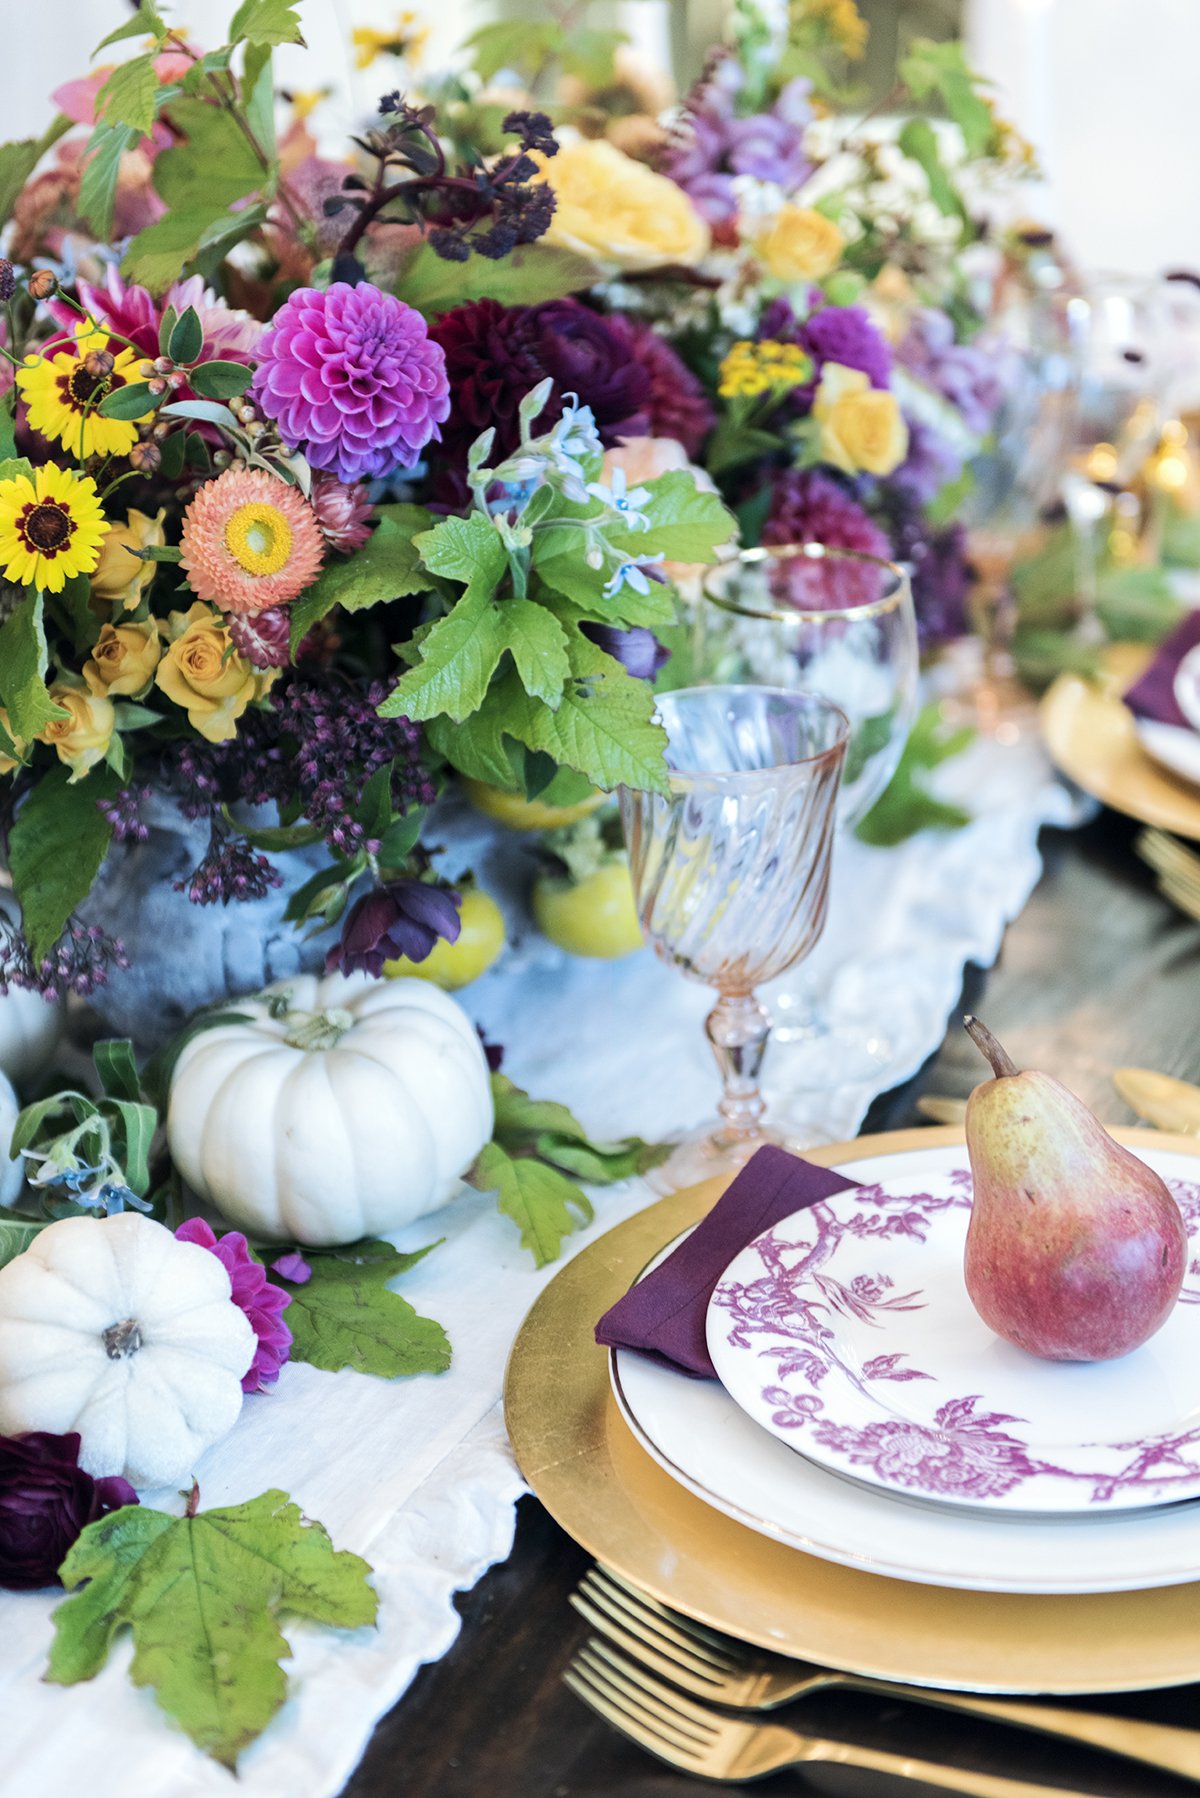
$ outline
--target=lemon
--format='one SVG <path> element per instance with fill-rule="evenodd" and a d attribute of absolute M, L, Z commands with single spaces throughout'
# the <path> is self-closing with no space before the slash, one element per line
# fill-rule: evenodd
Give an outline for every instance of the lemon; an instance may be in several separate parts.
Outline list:
<path fill-rule="evenodd" d="M 538 926 L 549 939 L 568 952 L 583 957 L 614 959 L 628 954 L 642 946 L 642 938 L 628 866 L 624 860 L 611 860 L 577 883 L 550 876 L 539 877 L 533 888 L 533 910 Z"/>
<path fill-rule="evenodd" d="M 515 830 L 539 830 L 563 827 L 576 822 L 604 803 L 607 796 L 598 790 L 572 805 L 558 806 L 536 799 L 530 800 L 519 794 L 470 779 L 464 779 L 462 785 L 472 804 L 485 815 Z"/>

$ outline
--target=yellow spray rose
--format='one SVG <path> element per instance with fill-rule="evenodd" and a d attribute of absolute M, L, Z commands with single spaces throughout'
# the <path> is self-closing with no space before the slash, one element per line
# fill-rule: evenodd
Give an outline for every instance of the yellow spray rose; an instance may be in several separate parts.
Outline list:
<path fill-rule="evenodd" d="M 886 477 L 904 460 L 908 450 L 908 430 L 893 393 L 872 388 L 868 376 L 862 371 L 832 362 L 825 364 L 812 411 L 819 426 L 819 447 L 822 457 L 846 473 L 866 472 Z"/>
<path fill-rule="evenodd" d="M 196 602 L 187 613 L 172 612 L 166 622 L 167 647 L 155 673 L 155 682 L 170 699 L 185 709 L 191 726 L 209 742 L 225 742 L 235 735 L 237 720 L 252 701 L 262 696 L 275 680 L 278 670 L 259 672 L 233 648 L 229 629 L 221 617 L 202 602 Z"/>
<path fill-rule="evenodd" d="M 49 698 L 67 713 L 67 717 L 50 720 L 38 734 L 37 741 L 53 746 L 60 760 L 72 770 L 69 784 L 74 784 L 105 756 L 112 738 L 115 724 L 115 708 L 110 699 L 94 695 L 82 688 L 56 681 L 49 689 Z"/>
<path fill-rule="evenodd" d="M 765 231 L 755 239 L 755 246 L 770 274 L 783 281 L 819 281 L 839 264 L 844 248 L 844 236 L 834 223 L 814 209 L 785 204 L 774 217 Z"/>
<path fill-rule="evenodd" d="M 603 139 L 582 139 L 562 145 L 555 157 L 535 156 L 556 196 L 556 208 L 543 241 L 626 271 L 673 265 L 693 266 L 706 254 L 710 244 L 709 227 L 680 187 Z"/>
<path fill-rule="evenodd" d="M 97 565 L 90 578 L 92 595 L 117 609 L 136 610 L 146 590 L 155 577 L 157 565 L 153 560 L 141 560 L 131 553 L 149 547 L 162 547 L 165 542 L 163 526 L 166 510 L 161 508 L 154 518 L 131 508 L 124 523 L 113 524 L 104 540 Z"/>
<path fill-rule="evenodd" d="M 4 736 L 3 741 L 10 743 L 17 752 L 18 757 L 23 756 L 27 746 L 24 740 L 14 736 L 10 725 L 8 710 L 0 706 L 0 725 L 3 729 Z M 0 746 L 0 776 L 11 773 L 22 763 L 9 754 Z"/>
<path fill-rule="evenodd" d="M 162 653 L 162 646 L 155 620 L 115 626 L 108 622 L 102 626 L 98 640 L 82 670 L 83 677 L 91 693 L 98 696 L 122 695 L 140 698 L 150 687 Z"/>

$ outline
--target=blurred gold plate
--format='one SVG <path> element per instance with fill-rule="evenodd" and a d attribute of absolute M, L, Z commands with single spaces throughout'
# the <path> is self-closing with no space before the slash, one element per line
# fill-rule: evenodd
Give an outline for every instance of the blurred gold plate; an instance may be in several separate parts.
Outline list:
<path fill-rule="evenodd" d="M 726 1182 L 714 1180 L 665 1198 L 600 1238 L 565 1267 L 535 1303 L 513 1347 L 505 1381 L 506 1422 L 519 1466 L 536 1495 L 567 1533 L 601 1561 L 663 1602 L 717 1629 L 794 1657 L 883 1679 L 976 1691 L 1070 1694 L 1181 1685 L 1200 1679 L 1200 1584 L 1137 1592 L 1079 1596 L 1001 1595 L 921 1586 L 830 1564 L 761 1536 L 710 1508 L 671 1480 L 640 1448 L 621 1419 L 610 1391 L 606 1351 L 594 1344 L 594 1324 L 660 1249 L 709 1210 Z M 877 1135 L 812 1151 L 809 1159 L 829 1166 L 871 1156 L 963 1143 L 961 1128 L 933 1127 Z M 1123 1143 L 1198 1155 L 1196 1140 L 1131 1128 L 1112 1132 Z M 1103 1554 L 1103 1523 L 1097 1525 L 1097 1554 Z"/>
<path fill-rule="evenodd" d="M 1043 736 L 1052 759 L 1082 789 L 1109 806 L 1143 822 L 1189 838 L 1200 839 L 1200 792 L 1181 779 L 1176 779 L 1149 756 L 1138 741 L 1133 718 L 1120 695 L 1147 660 L 1145 652 L 1129 655 L 1129 646 L 1122 646 L 1123 654 L 1111 662 L 1111 678 L 1098 685 L 1071 674 L 1062 675 L 1050 686 L 1041 703 L 1040 716 Z"/>

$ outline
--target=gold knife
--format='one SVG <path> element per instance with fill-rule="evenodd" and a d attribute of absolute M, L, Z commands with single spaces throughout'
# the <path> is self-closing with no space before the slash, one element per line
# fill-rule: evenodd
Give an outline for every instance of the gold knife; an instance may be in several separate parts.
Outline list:
<path fill-rule="evenodd" d="M 1200 1086 L 1147 1069 L 1123 1068 L 1114 1072 L 1113 1081 L 1119 1095 L 1142 1119 L 1165 1131 L 1200 1135 Z"/>

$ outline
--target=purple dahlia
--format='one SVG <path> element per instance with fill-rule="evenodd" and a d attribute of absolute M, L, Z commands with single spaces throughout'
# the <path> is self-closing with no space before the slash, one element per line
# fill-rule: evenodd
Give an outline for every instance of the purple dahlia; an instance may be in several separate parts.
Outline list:
<path fill-rule="evenodd" d="M 968 428 L 981 435 L 988 430 L 1003 397 L 1003 352 L 999 346 L 956 343 L 954 322 L 941 309 L 925 308 L 914 314 L 908 329 L 897 348 L 897 360 L 909 372 L 941 395 L 960 413 Z"/>
<path fill-rule="evenodd" d="M 817 470 L 791 470 L 781 475 L 775 484 L 762 534 L 763 546 L 818 543 L 880 558 L 891 556 L 890 540 L 836 480 Z M 879 573 L 871 566 L 838 559 L 827 561 L 796 558 L 780 562 L 772 581 L 775 599 L 801 609 L 840 609 L 873 601 L 880 596 Z"/>
<path fill-rule="evenodd" d="M 537 427 L 548 429 L 560 414 L 564 396 L 572 392 L 593 411 L 602 442 L 608 445 L 624 437 L 648 434 L 651 378 L 645 367 L 631 356 L 629 344 L 612 321 L 571 297 L 531 307 L 506 307 L 488 298 L 447 311 L 432 327 L 432 339 L 442 348 L 453 401 L 443 437 L 448 460 L 464 465 L 470 444 L 489 426 L 495 426 L 494 462 L 514 452 L 519 441 L 518 407 L 522 398 L 548 375 L 554 384 L 552 397 Z"/>
<path fill-rule="evenodd" d="M 697 458 L 704 440 L 715 421 L 714 413 L 701 383 L 670 344 L 646 322 L 615 313 L 606 319 L 610 329 L 625 344 L 628 354 L 646 375 L 648 386 L 646 409 L 649 421 L 649 436 L 675 438 L 693 461 Z"/>
<path fill-rule="evenodd" d="M 873 387 L 885 390 L 889 384 L 892 358 L 887 343 L 865 310 L 856 306 L 821 306 L 807 317 L 799 331 L 799 342 L 813 357 L 819 368 L 823 363 L 832 362 L 857 369 L 867 374 Z"/>
<path fill-rule="evenodd" d="M 280 306 L 260 344 L 252 395 L 263 412 L 277 423 L 286 444 L 302 451 L 313 468 L 329 471 L 346 483 L 385 475 L 414 463 L 451 411 L 444 354 L 416 310 L 366 282 L 354 286 L 338 281 L 326 290 L 299 288 Z"/>
<path fill-rule="evenodd" d="M 291 1296 L 268 1281 L 265 1269 L 250 1254 L 246 1237 L 241 1232 L 229 1232 L 218 1238 L 206 1221 L 194 1217 L 177 1228 L 176 1238 L 210 1250 L 224 1266 L 230 1278 L 232 1301 L 244 1312 L 256 1334 L 257 1346 L 253 1362 L 241 1382 L 246 1393 L 261 1391 L 275 1383 L 292 1347 L 292 1335 L 281 1316 Z"/>
<path fill-rule="evenodd" d="M 138 1503 L 137 1494 L 127 1481 L 118 1476 L 96 1480 L 78 1466 L 80 1435 L 34 1432 L 12 1437 L 0 1437 L 0 1586 L 12 1590 L 33 1590 L 59 1583 L 58 1569 L 83 1529 L 110 1511 Z"/>

